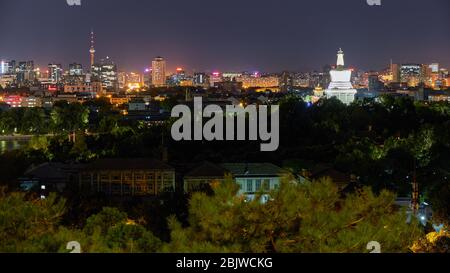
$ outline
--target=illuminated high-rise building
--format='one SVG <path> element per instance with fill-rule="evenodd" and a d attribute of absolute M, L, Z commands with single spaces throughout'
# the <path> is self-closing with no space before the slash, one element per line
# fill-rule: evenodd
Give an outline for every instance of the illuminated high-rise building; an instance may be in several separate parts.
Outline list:
<path fill-rule="evenodd" d="M 48 74 L 49 79 L 51 82 L 56 84 L 61 82 L 62 78 L 63 72 L 61 64 L 49 64 L 48 66 L 49 76 Z"/>
<path fill-rule="evenodd" d="M 119 89 L 124 89 L 127 83 L 127 73 L 122 71 L 118 72 L 118 83 Z"/>
<path fill-rule="evenodd" d="M 384 85 L 382 81 L 380 81 L 380 76 L 376 73 L 370 73 L 372 74 L 368 74 L 368 91 L 371 92 L 378 92 L 383 90 L 384 89 Z"/>
<path fill-rule="evenodd" d="M 92 76 L 94 81 L 100 81 L 104 90 L 108 92 L 114 92 L 118 91 L 118 76 L 117 65 L 107 56 L 106 59 L 102 59 L 99 64 L 94 64 L 92 68 Z"/>
<path fill-rule="evenodd" d="M 180 67 L 176 69 L 176 73 L 171 75 L 170 76 L 167 82 L 169 85 L 174 86 L 180 86 L 182 82 L 184 82 L 189 79 L 188 78 L 186 73 L 183 68 Z"/>
<path fill-rule="evenodd" d="M 403 64 L 400 68 L 400 79 L 402 83 L 406 83 L 411 87 L 417 87 L 419 84 L 423 82 L 423 78 L 424 78 L 422 65 L 418 64 Z"/>
<path fill-rule="evenodd" d="M 83 69 L 81 64 L 75 63 L 71 63 L 73 64 L 69 64 L 69 75 L 72 76 L 79 76 L 83 75 Z"/>
<path fill-rule="evenodd" d="M 219 72 L 214 72 L 210 75 L 209 79 L 210 77 L 210 86 L 212 87 L 216 87 L 219 85 L 217 84 L 223 81 L 223 79 L 222 74 Z"/>
<path fill-rule="evenodd" d="M 440 67 L 439 63 L 433 63 L 428 66 L 431 70 L 432 73 L 439 73 L 439 67 Z"/>
<path fill-rule="evenodd" d="M 146 87 L 150 87 L 152 84 L 152 70 L 151 68 L 147 68 L 144 70 L 143 79 L 144 84 Z"/>
<path fill-rule="evenodd" d="M 3 61 L 2 60 L 3 64 L 1 64 L 3 68 L 2 67 L 3 73 L 1 74 L 15 74 L 17 68 L 15 59 L 10 61 Z M 0 72 L 2 72 L 1 69 Z"/>
<path fill-rule="evenodd" d="M 119 88 L 121 89 L 125 89 L 129 91 L 133 91 L 137 89 L 140 89 L 143 85 L 143 74 L 132 72 L 128 73 L 124 72 L 119 72 L 118 75 L 118 80 Z"/>
<path fill-rule="evenodd" d="M 399 81 L 400 83 L 400 69 L 398 64 L 395 64 L 391 62 L 390 68 L 390 72 L 392 75 L 392 82 L 398 83 Z"/>
<path fill-rule="evenodd" d="M 30 83 L 34 81 L 35 77 L 34 68 L 34 61 L 22 61 L 24 62 L 19 62 L 15 72 L 16 76 L 17 82 L 20 86 L 27 85 Z"/>
<path fill-rule="evenodd" d="M 209 77 L 205 74 L 207 73 L 197 73 L 199 72 L 195 73 L 194 72 L 193 81 L 194 86 L 209 87 Z"/>
<path fill-rule="evenodd" d="M 155 87 L 162 87 L 166 86 L 166 61 L 161 57 L 156 57 L 152 62 L 152 85 Z"/>
<path fill-rule="evenodd" d="M 0 63 L 0 75 L 3 74 L 7 74 L 9 71 L 9 63 L 3 60 L 1 60 Z"/>
<path fill-rule="evenodd" d="M 283 71 L 280 77 L 280 91 L 283 92 L 289 92 L 293 90 L 294 83 L 293 80 L 292 74 L 286 71 Z"/>

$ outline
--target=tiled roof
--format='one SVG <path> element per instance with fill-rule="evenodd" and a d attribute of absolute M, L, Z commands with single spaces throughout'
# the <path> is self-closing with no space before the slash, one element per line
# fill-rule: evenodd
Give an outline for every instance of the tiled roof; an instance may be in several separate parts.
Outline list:
<path fill-rule="evenodd" d="M 205 162 L 193 169 L 185 175 L 186 178 L 199 177 L 212 177 L 216 178 L 220 177 L 224 177 L 227 170 L 220 166 L 209 162 Z"/>
<path fill-rule="evenodd" d="M 70 173 L 75 173 L 84 166 L 80 164 L 69 164 L 59 163 L 47 162 L 49 163 L 44 163 L 37 166 L 32 167 L 25 172 L 24 177 L 29 177 L 44 179 L 63 179 L 67 178 Z"/>
<path fill-rule="evenodd" d="M 86 166 L 85 170 L 89 171 L 92 170 L 174 170 L 173 167 L 161 161 L 153 159 L 147 158 L 118 158 L 116 159 L 100 159 L 95 161 L 91 163 Z"/>
<path fill-rule="evenodd" d="M 235 176 L 281 176 L 287 172 L 275 165 L 270 163 L 226 163 L 221 165 Z"/>

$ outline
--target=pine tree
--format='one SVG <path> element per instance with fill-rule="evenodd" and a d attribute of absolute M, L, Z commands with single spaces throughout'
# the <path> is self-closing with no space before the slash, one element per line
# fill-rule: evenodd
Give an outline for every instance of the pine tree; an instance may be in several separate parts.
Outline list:
<path fill-rule="evenodd" d="M 167 252 L 239 252 L 262 253 L 269 252 L 292 253 L 309 253 L 313 252 L 330 253 L 355 253 L 368 252 L 367 244 L 372 241 L 380 242 L 383 252 L 408 252 L 413 243 L 421 234 L 421 230 L 417 223 L 407 223 L 406 213 L 397 209 L 394 205 L 395 196 L 385 190 L 376 196 L 368 187 L 356 193 L 343 197 L 336 186 L 329 179 L 317 182 L 301 184 L 283 183 L 279 190 L 271 193 L 272 200 L 263 205 L 260 201 L 247 202 L 236 194 L 238 190 L 232 180 L 215 187 L 215 195 L 211 196 L 201 193 L 195 194 L 190 201 L 190 211 L 189 227 L 184 228 L 173 218 L 169 219 L 172 241 L 163 248 Z"/>

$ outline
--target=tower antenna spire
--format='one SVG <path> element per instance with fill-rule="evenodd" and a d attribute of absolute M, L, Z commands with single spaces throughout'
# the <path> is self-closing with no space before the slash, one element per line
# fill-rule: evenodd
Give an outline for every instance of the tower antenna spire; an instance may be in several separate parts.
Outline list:
<path fill-rule="evenodd" d="M 89 52 L 90 52 L 90 63 L 91 69 L 95 62 L 95 40 L 94 31 L 95 30 L 91 29 L 91 44 Z"/>

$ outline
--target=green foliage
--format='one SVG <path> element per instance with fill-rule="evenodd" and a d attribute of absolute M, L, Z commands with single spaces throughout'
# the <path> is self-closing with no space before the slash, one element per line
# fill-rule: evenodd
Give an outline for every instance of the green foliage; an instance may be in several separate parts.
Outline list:
<path fill-rule="evenodd" d="M 46 114 L 44 110 L 40 108 L 14 108 L 7 111 L 0 113 L 0 134 L 11 134 L 15 133 L 31 135 L 36 134 L 42 134 L 47 133 L 48 129 L 48 122 Z"/>
<path fill-rule="evenodd" d="M 450 236 L 447 231 L 443 230 L 438 233 L 434 232 L 427 234 L 427 236 L 417 241 L 412 248 L 414 253 L 450 253 Z"/>
<path fill-rule="evenodd" d="M 53 195 L 44 200 L 27 197 L 22 193 L 13 193 L 9 194 L 1 193 L 0 198 L 0 252 L 15 253 L 34 253 L 38 252 L 51 253 L 59 252 L 66 253 L 70 251 L 66 247 L 69 242 L 75 241 L 80 243 L 83 252 L 95 253 L 146 252 L 155 252 L 161 247 L 161 241 L 143 227 L 128 220 L 126 214 L 113 208 L 104 208 L 99 214 L 89 217 L 83 230 L 65 227 L 60 222 L 65 210 L 65 201 Z"/>
<path fill-rule="evenodd" d="M 83 133 L 79 133 L 75 135 L 75 141 L 70 152 L 71 156 L 77 160 L 80 161 L 91 158 L 93 156 L 88 148 L 86 141 L 86 137 Z"/>
<path fill-rule="evenodd" d="M 73 103 L 69 104 L 63 101 L 55 104 L 51 113 L 52 127 L 57 132 L 73 132 L 85 129 L 87 127 L 88 123 L 89 112 L 88 108 L 78 103 Z"/>
<path fill-rule="evenodd" d="M 308 252 L 342 253 L 355 252 L 367 252 L 366 247 L 370 241 L 377 241 L 381 243 L 384 252 L 406 252 L 421 232 L 417 224 L 407 224 L 406 213 L 395 209 L 394 204 L 394 194 L 384 191 L 378 197 L 367 188 L 356 194 L 342 198 L 334 184 L 330 180 L 312 183 L 298 184 L 284 183 L 278 192 L 272 192 L 273 199 L 266 204 L 255 201 L 248 203 L 235 195 L 237 189 L 229 182 L 215 189 L 216 194 L 212 197 L 200 193 L 193 196 L 190 205 L 190 227 L 184 228 L 172 217 L 169 222 L 172 232 L 172 241 L 164 247 L 164 251 L 173 252 L 285 252 L 289 253 Z"/>
<path fill-rule="evenodd" d="M 436 184 L 430 191 L 430 197 L 433 202 L 433 220 L 437 223 L 441 223 L 450 224 L 450 218 L 449 220 L 450 210 L 450 184 L 447 180 L 446 182 Z"/>
<path fill-rule="evenodd" d="M 27 200 L 24 194 L 20 193 L 13 193 L 8 195 L 3 194 L 0 198 L 0 252 L 32 252 L 45 251 L 38 242 L 43 240 L 43 238 L 48 236 L 57 231 L 57 225 L 64 212 L 64 201 L 57 199 L 55 195 L 51 195 L 45 200 Z"/>
<path fill-rule="evenodd" d="M 138 252 L 151 253 L 156 252 L 160 249 L 161 245 L 161 241 L 157 238 L 150 232 L 146 230 L 143 226 L 132 224 L 126 224 L 122 223 L 113 227 L 109 228 L 106 238 L 107 245 L 114 250 L 118 250 L 122 252 L 131 252 L 129 253 Z"/>
<path fill-rule="evenodd" d="M 102 234 L 106 234 L 109 228 L 117 225 L 121 223 L 125 223 L 127 220 L 127 214 L 118 210 L 114 208 L 110 208 L 106 207 L 99 213 L 88 218 L 84 230 L 88 234 L 94 234 L 97 228 Z"/>
<path fill-rule="evenodd" d="M 47 128 L 48 126 L 46 116 L 46 114 L 44 110 L 40 108 L 27 108 L 25 111 L 22 119 L 21 130 L 24 134 L 42 134 L 47 132 Z"/>
<path fill-rule="evenodd" d="M 33 136 L 28 144 L 29 149 L 36 150 L 41 150 L 46 152 L 48 150 L 49 142 L 48 137 L 44 136 Z"/>

